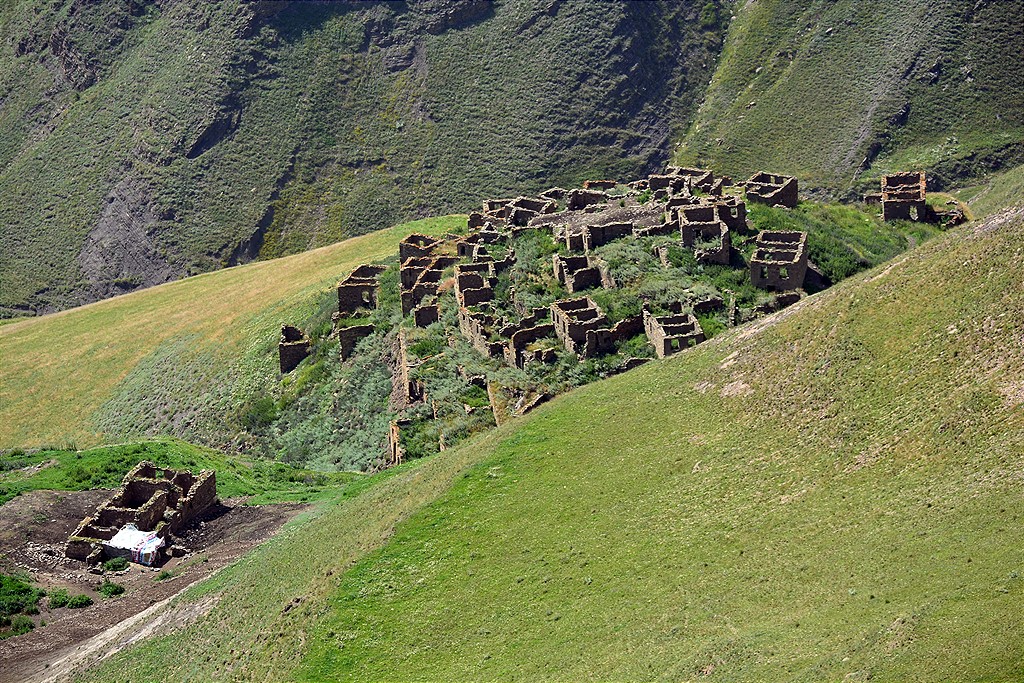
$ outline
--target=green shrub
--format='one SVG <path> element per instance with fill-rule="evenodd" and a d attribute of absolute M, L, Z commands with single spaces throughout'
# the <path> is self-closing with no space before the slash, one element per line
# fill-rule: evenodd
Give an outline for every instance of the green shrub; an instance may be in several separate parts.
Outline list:
<path fill-rule="evenodd" d="M 172 571 L 168 570 L 161 570 L 156 577 L 156 581 L 162 581 L 173 577 L 176 575 Z"/>
<path fill-rule="evenodd" d="M 127 559 L 123 557 L 116 557 L 106 561 L 102 565 L 103 571 L 121 571 L 125 569 L 130 565 Z"/>
<path fill-rule="evenodd" d="M 70 596 L 67 590 L 62 588 L 54 590 L 49 593 L 49 607 L 52 609 L 66 607 L 70 601 Z"/>
<path fill-rule="evenodd" d="M 0 616 L 9 618 L 20 613 L 38 613 L 37 604 L 44 593 L 32 586 L 20 576 L 11 576 L 0 574 Z"/>
<path fill-rule="evenodd" d="M 70 609 L 78 609 L 87 607 L 93 604 L 92 598 L 84 594 L 80 594 L 71 597 L 67 605 Z"/>
<path fill-rule="evenodd" d="M 244 404 L 239 412 L 239 420 L 245 428 L 251 431 L 262 430 L 274 422 L 278 416 L 278 410 L 274 399 L 268 396 L 264 396 L 251 400 Z"/>
<path fill-rule="evenodd" d="M 0 639 L 23 634 L 35 628 L 35 624 L 29 617 L 22 615 L 17 615 L 10 620 L 10 630 L 6 632 L 0 633 Z"/>
<path fill-rule="evenodd" d="M 50 592 L 49 597 L 49 607 L 52 609 L 67 607 L 75 609 L 89 606 L 93 604 L 92 598 L 84 594 L 71 596 L 67 589 L 61 588 Z"/>
<path fill-rule="evenodd" d="M 426 358 L 435 355 L 443 350 L 447 344 L 444 338 L 440 336 L 431 336 L 419 340 L 413 344 L 409 346 L 409 353 L 420 358 Z"/>
<path fill-rule="evenodd" d="M 105 580 L 103 584 L 99 587 L 98 592 L 105 597 L 110 598 L 123 594 L 125 590 L 124 586 L 116 583 Z"/>

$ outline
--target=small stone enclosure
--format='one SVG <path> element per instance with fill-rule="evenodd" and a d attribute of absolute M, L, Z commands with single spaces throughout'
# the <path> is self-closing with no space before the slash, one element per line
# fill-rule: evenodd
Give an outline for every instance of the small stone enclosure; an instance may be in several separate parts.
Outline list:
<path fill-rule="evenodd" d="M 94 563 L 123 552 L 103 544 L 111 539 L 127 524 L 133 524 L 141 531 L 153 531 L 169 545 L 173 535 L 178 535 L 217 502 L 215 471 L 203 470 L 200 474 L 161 468 L 148 461 L 142 461 L 126 475 L 120 488 L 90 516 L 83 520 L 69 538 L 64 552 L 68 558 Z"/>

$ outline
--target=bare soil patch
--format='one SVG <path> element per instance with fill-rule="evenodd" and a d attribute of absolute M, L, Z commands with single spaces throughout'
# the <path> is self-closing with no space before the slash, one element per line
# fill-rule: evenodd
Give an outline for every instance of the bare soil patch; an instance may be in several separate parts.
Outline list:
<path fill-rule="evenodd" d="M 88 593 L 96 604 L 83 609 L 49 609 L 44 597 L 36 622 L 40 625 L 30 633 L 0 641 L 0 683 L 47 679 L 68 671 L 64 666 L 49 672 L 50 665 L 77 660 L 76 650 L 85 655 L 87 641 L 165 601 L 197 581 L 204 579 L 273 535 L 286 522 L 308 506 L 299 504 L 244 506 L 244 500 L 230 500 L 214 507 L 201 521 L 185 532 L 180 544 L 190 551 L 182 557 L 169 559 L 163 566 L 150 568 L 133 565 L 126 572 L 105 576 L 90 572 L 86 564 L 63 557 L 64 542 L 81 519 L 112 493 L 108 490 L 78 492 L 33 491 L 22 495 L 0 507 L 0 572 L 26 571 L 33 581 L 47 590 L 64 587 L 73 594 Z M 106 599 L 95 591 L 106 577 L 126 588 L 124 595 Z M 147 629 L 146 619 L 133 621 L 133 632 Z M 157 579 L 161 572 L 171 572 L 170 578 Z"/>

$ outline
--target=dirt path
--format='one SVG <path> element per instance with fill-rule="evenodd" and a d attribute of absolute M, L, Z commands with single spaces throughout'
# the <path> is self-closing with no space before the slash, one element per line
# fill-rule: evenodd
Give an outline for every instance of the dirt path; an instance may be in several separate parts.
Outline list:
<path fill-rule="evenodd" d="M 209 600 L 177 609 L 169 607 L 170 599 L 195 582 L 205 579 L 272 535 L 306 505 L 245 506 L 234 500 L 219 506 L 182 537 L 182 545 L 191 551 L 185 556 L 172 559 L 158 569 L 132 565 L 128 572 L 108 577 L 126 588 L 124 595 L 106 600 L 95 591 L 105 578 L 88 571 L 84 564 L 63 557 L 63 543 L 79 521 L 109 495 L 108 491 L 72 492 L 34 491 L 0 506 L 0 570 L 27 572 L 33 581 L 47 589 L 65 587 L 71 592 L 89 594 L 96 604 L 84 609 L 49 609 L 44 598 L 36 622 L 43 625 L 24 635 L 0 641 L 0 683 L 60 679 L 82 663 L 108 656 L 139 638 L 192 620 L 215 604 Z"/>

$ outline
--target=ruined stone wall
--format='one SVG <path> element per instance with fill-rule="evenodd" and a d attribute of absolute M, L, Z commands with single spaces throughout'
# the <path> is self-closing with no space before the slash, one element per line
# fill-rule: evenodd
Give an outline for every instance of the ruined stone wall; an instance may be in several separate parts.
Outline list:
<path fill-rule="evenodd" d="M 404 263 L 408 258 L 431 256 L 441 241 L 431 237 L 418 234 L 411 234 L 399 243 L 399 259 L 400 263 Z"/>
<path fill-rule="evenodd" d="M 796 177 L 767 173 L 762 171 L 753 175 L 746 183 L 746 196 L 748 200 L 772 206 L 781 206 L 795 209 L 798 203 L 798 185 Z"/>
<path fill-rule="evenodd" d="M 565 286 L 570 294 L 590 288 L 601 286 L 602 278 L 599 268 L 593 265 L 588 257 L 583 256 L 575 257 L 564 257 L 557 254 L 552 256 L 554 273 L 557 281 Z"/>
<path fill-rule="evenodd" d="M 282 375 L 290 372 L 303 360 L 309 355 L 311 346 L 310 340 L 296 327 L 283 324 L 278 348 L 279 356 L 279 368 Z"/>
<path fill-rule="evenodd" d="M 497 322 L 494 317 L 483 313 L 474 313 L 465 308 L 460 308 L 458 313 L 459 325 L 461 334 L 471 345 L 478 352 L 486 357 L 504 357 L 504 345 L 498 341 L 491 341 L 491 332 L 496 326 Z"/>
<path fill-rule="evenodd" d="M 644 332 L 643 319 L 640 315 L 625 318 L 609 328 L 600 327 L 587 330 L 585 344 L 582 355 L 585 358 L 593 357 L 601 354 L 613 352 L 618 343 L 629 339 Z"/>
<path fill-rule="evenodd" d="M 217 501 L 215 472 L 211 470 L 203 470 L 195 479 L 193 486 L 177 508 L 177 512 L 169 527 L 172 534 L 177 534 L 189 526 Z"/>
<path fill-rule="evenodd" d="M 551 318 L 556 336 L 563 344 L 568 351 L 582 356 L 587 353 L 587 332 L 608 326 L 609 321 L 592 300 L 586 297 L 575 299 L 556 301 L 551 306 Z"/>
<path fill-rule="evenodd" d="M 339 356 L 341 361 L 347 360 L 352 354 L 356 346 L 360 340 L 374 333 L 375 329 L 374 325 L 370 324 L 341 327 L 336 328 L 337 337 L 339 341 Z"/>
<path fill-rule="evenodd" d="M 684 349 L 705 341 L 705 336 L 698 320 L 691 314 L 678 314 L 662 316 L 655 316 L 645 309 L 643 313 L 643 322 L 644 330 L 658 358 L 663 358 Z"/>
<path fill-rule="evenodd" d="M 526 347 L 540 340 L 554 336 L 554 326 L 550 322 L 532 327 L 521 329 L 512 334 L 504 349 L 504 360 L 510 365 L 523 369 L 530 359 L 544 360 L 545 354 L 532 355 L 526 352 Z"/>
<path fill-rule="evenodd" d="M 456 297 L 460 307 L 472 307 L 494 300 L 493 288 L 495 283 L 493 278 L 485 277 L 478 272 L 470 271 L 464 271 L 458 266 L 455 279 Z"/>
<path fill-rule="evenodd" d="M 891 174 L 884 176 L 881 181 L 881 199 L 883 220 L 917 220 L 924 221 L 932 219 L 926 200 L 926 178 L 924 172 L 917 171 Z"/>
<path fill-rule="evenodd" d="M 583 249 L 587 252 L 615 240 L 632 235 L 634 227 L 632 223 L 622 222 L 614 222 L 605 224 L 586 226 L 583 231 Z"/>
<path fill-rule="evenodd" d="M 415 325 L 420 328 L 425 328 L 434 323 L 439 322 L 439 308 L 437 304 L 424 304 L 416 308 L 413 312 Z"/>
<path fill-rule="evenodd" d="M 726 265 L 730 264 L 731 248 L 731 239 L 728 226 L 716 218 L 707 222 L 699 222 L 681 221 L 680 226 L 680 234 L 683 245 L 694 250 L 698 261 L 706 263 L 715 263 Z M 714 207 L 708 207 L 712 215 L 716 214 Z"/>
<path fill-rule="evenodd" d="M 755 250 L 750 260 L 750 274 L 752 283 L 758 288 L 780 291 L 797 289 L 803 286 L 808 262 L 806 243 L 806 233 L 787 231 L 762 231 L 758 236 Z"/>
<path fill-rule="evenodd" d="M 589 190 L 573 189 L 568 192 L 565 197 L 567 209 L 571 211 L 582 210 L 588 206 L 607 202 L 610 198 L 606 192 L 595 190 Z"/>

